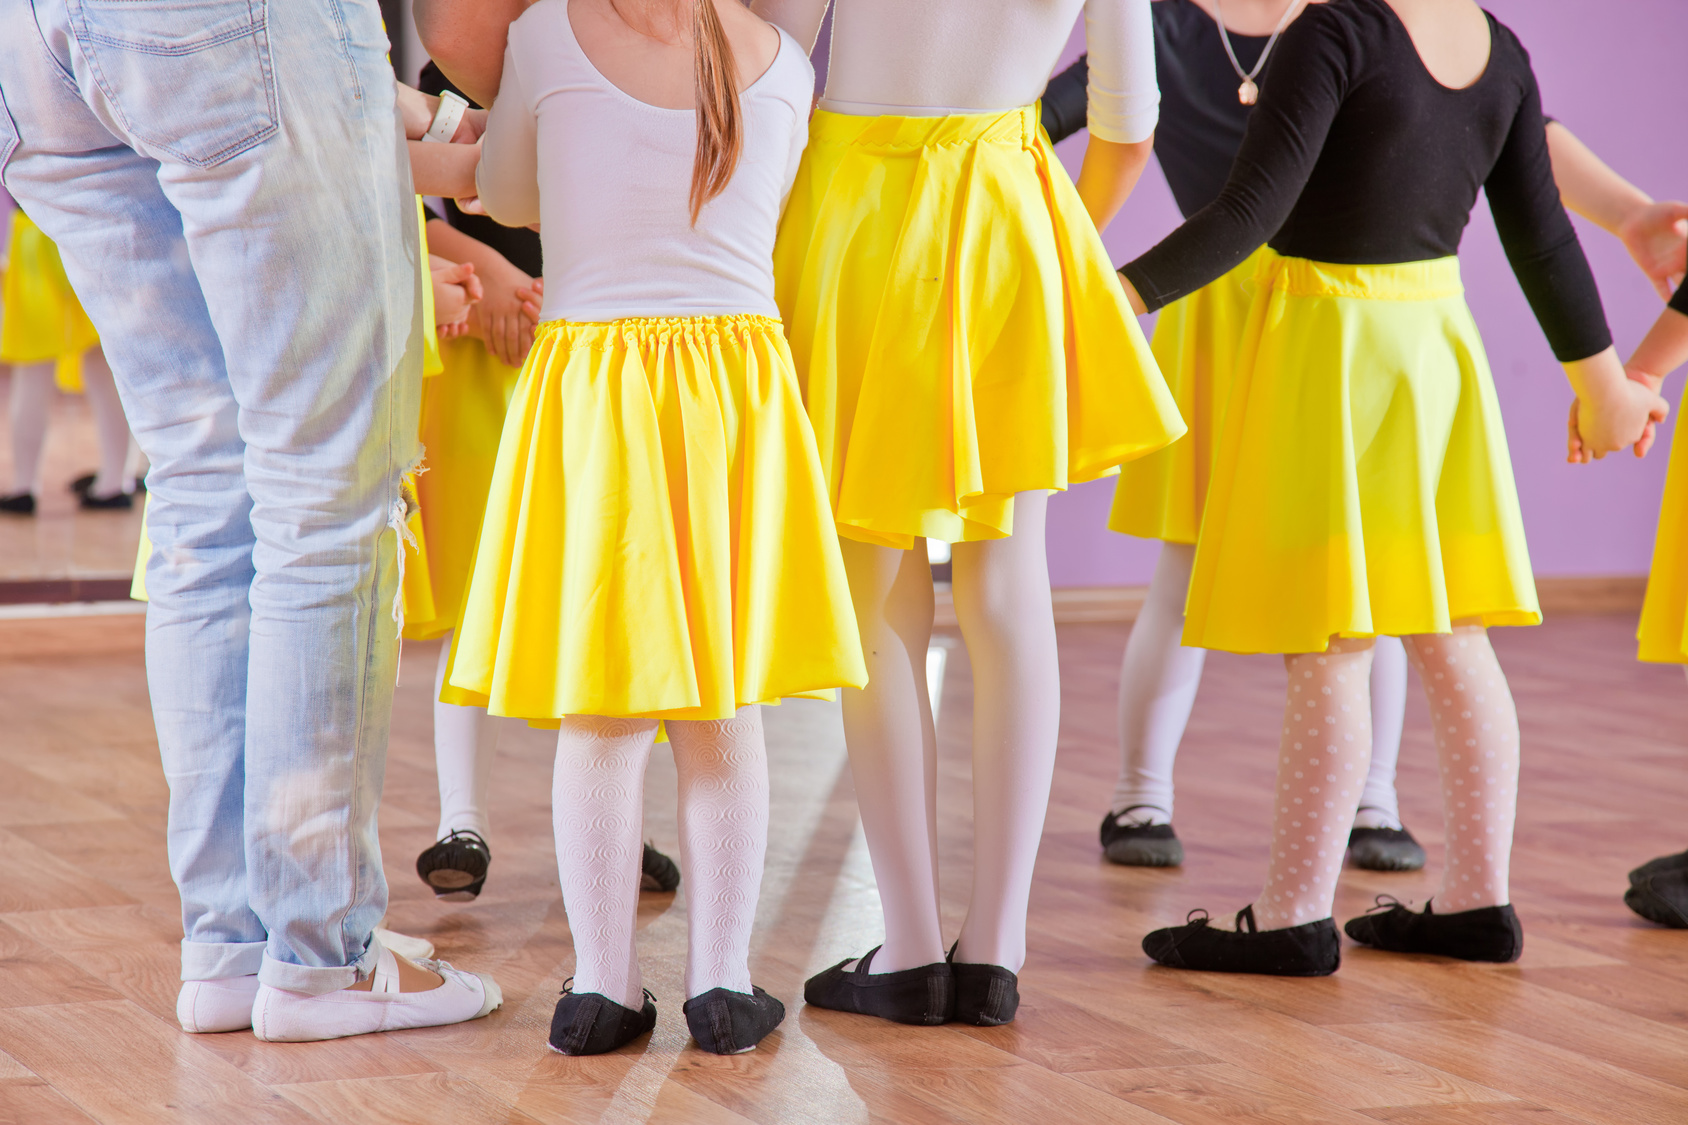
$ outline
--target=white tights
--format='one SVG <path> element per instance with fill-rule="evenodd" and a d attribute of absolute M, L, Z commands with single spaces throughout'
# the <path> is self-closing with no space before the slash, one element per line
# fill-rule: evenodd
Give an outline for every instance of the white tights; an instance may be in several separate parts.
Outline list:
<path fill-rule="evenodd" d="M 1129 635 L 1123 659 L 1118 707 L 1122 757 L 1121 772 L 1109 807 L 1114 814 L 1134 810 L 1131 820 L 1143 823 L 1170 823 L 1174 800 L 1173 767 L 1198 688 L 1206 656 L 1205 650 L 1181 646 L 1185 604 L 1195 550 L 1191 544 L 1167 543 L 1162 547 L 1143 607 Z M 1359 807 L 1376 820 L 1374 827 L 1399 827 L 1395 777 L 1405 710 L 1407 658 L 1399 640 L 1385 637 L 1377 640 L 1371 676 L 1372 758 Z"/>
<path fill-rule="evenodd" d="M 640 1008 L 643 986 L 636 950 L 636 917 L 641 875 L 643 778 L 657 730 L 656 720 L 575 716 L 561 722 L 553 788 L 553 819 L 560 878 L 576 955 L 575 992 L 600 994 L 634 1011 Z M 723 721 L 667 721 L 677 767 L 681 867 L 688 908 L 687 996 L 693 997 L 718 987 L 750 994 L 749 950 L 766 849 L 770 807 L 767 762 L 759 707 L 747 706 Z"/>
<path fill-rule="evenodd" d="M 1326 653 L 1286 655 L 1289 682 L 1277 775 L 1271 849 L 1266 884 L 1254 906 L 1261 929 L 1287 928 L 1329 917 L 1350 825 L 1359 801 L 1371 743 L 1371 709 L 1367 700 L 1373 645 L 1368 639 L 1333 639 Z M 1508 871 L 1517 792 L 1519 741 L 1516 713 L 1505 678 L 1482 627 L 1462 624 L 1450 634 L 1410 636 L 1405 646 L 1423 678 L 1436 738 L 1447 837 L 1446 872 L 1434 902 L 1439 913 L 1452 913 L 1509 902 Z"/>
<path fill-rule="evenodd" d="M 54 362 L 46 362 L 14 366 L 8 407 L 13 469 L 10 493 L 42 493 L 40 476 L 54 386 Z M 132 489 L 132 477 L 125 470 L 132 440 L 111 372 L 101 349 L 96 347 L 82 356 L 83 391 L 95 424 L 99 450 L 99 464 L 92 493 L 101 498 Z"/>
<path fill-rule="evenodd" d="M 454 830 L 470 830 L 489 840 L 488 796 L 491 770 L 499 738 L 499 724 L 484 708 L 440 702 L 449 660 L 452 633 L 443 637 L 436 675 L 433 712 L 436 767 L 439 790 L 440 816 L 436 839 L 442 839 Z"/>
<path fill-rule="evenodd" d="M 1015 533 L 1006 539 L 955 545 L 951 556 L 955 608 L 973 670 L 974 875 L 968 911 L 959 936 L 958 962 L 998 964 L 1018 973 L 1025 960 L 1026 917 L 1032 874 L 1049 801 L 1058 732 L 1060 683 L 1045 548 L 1046 493 L 1021 493 L 1015 498 Z M 945 952 L 938 895 L 935 733 L 924 673 L 935 605 L 925 550 L 902 551 L 845 540 L 841 543 L 869 671 L 868 687 L 842 691 L 846 741 L 865 834 L 882 903 L 886 937 L 870 968 L 890 973 L 943 960 Z"/>

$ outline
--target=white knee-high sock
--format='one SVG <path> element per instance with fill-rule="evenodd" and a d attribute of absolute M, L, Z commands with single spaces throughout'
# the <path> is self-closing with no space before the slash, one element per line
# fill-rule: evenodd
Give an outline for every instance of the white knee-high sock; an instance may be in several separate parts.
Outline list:
<path fill-rule="evenodd" d="M 54 363 L 50 362 L 15 365 L 12 370 L 12 382 L 8 408 L 12 455 L 13 478 L 9 493 L 40 493 L 40 473 L 47 432 L 49 409 L 54 389 L 53 379 Z"/>
<path fill-rule="evenodd" d="M 689 999 L 718 987 L 749 995 L 752 989 L 748 958 L 766 851 L 769 817 L 769 781 L 760 707 L 744 706 L 730 719 L 711 721 L 670 721 L 667 725 L 677 764 L 680 855 L 688 913 L 688 952 L 685 988 Z"/>
<path fill-rule="evenodd" d="M 1445 881 L 1433 900 L 1438 913 L 1451 913 L 1509 903 L 1509 861 L 1515 819 L 1520 758 L 1520 739 L 1515 707 L 1507 682 L 1483 627 L 1458 625 L 1452 633 L 1410 637 L 1409 648 L 1423 680 L 1436 733 L 1447 841 Z"/>
<path fill-rule="evenodd" d="M 1131 630 L 1123 656 L 1118 704 L 1122 768 L 1109 808 L 1115 815 L 1134 809 L 1132 819 L 1142 823 L 1170 823 L 1174 798 L 1173 768 L 1198 688 L 1206 655 L 1206 650 L 1181 646 L 1185 605 L 1195 550 L 1193 544 L 1165 543 L 1162 547 L 1144 605 Z"/>
<path fill-rule="evenodd" d="M 1289 681 L 1277 774 L 1270 856 L 1266 884 L 1255 904 L 1255 919 L 1262 930 L 1292 927 L 1330 917 L 1336 887 L 1371 750 L 1369 684 L 1372 655 L 1372 641 L 1333 639 L 1325 653 L 1287 655 L 1285 661 Z"/>
<path fill-rule="evenodd" d="M 560 880 L 576 955 L 574 990 L 578 993 L 597 993 L 636 1011 L 642 1006 L 643 985 L 636 952 L 636 917 L 641 873 L 643 780 L 657 728 L 656 720 L 573 716 L 561 721 L 553 786 L 553 820 Z"/>
<path fill-rule="evenodd" d="M 452 634 L 443 637 L 435 681 L 434 738 L 440 805 L 440 818 L 436 839 L 443 838 L 455 829 L 470 830 L 489 840 L 488 798 L 492 765 L 496 752 L 500 725 L 484 708 L 451 704 L 439 700 L 448 666 Z"/>
<path fill-rule="evenodd" d="M 1015 497 L 1014 532 L 1008 539 L 957 544 L 952 555 L 956 614 L 968 649 L 974 680 L 973 778 L 974 798 L 974 875 L 969 906 L 955 958 L 962 963 L 991 963 L 1018 973 L 1025 961 L 1027 910 L 1035 862 L 1049 804 L 1060 720 L 1060 683 L 1045 542 L 1046 493 L 1021 493 Z"/>
<path fill-rule="evenodd" d="M 865 689 L 841 689 L 843 724 L 858 806 L 882 904 L 886 939 L 869 967 L 876 973 L 892 972 L 941 961 L 945 951 L 939 916 L 936 829 L 936 741 L 924 671 L 935 609 L 930 570 L 924 549 L 904 551 L 840 540 L 869 675 Z"/>
<path fill-rule="evenodd" d="M 82 364 L 83 390 L 95 423 L 99 447 L 99 464 L 91 494 L 102 498 L 133 489 L 132 479 L 127 476 L 125 470 L 131 439 L 130 431 L 110 369 L 100 348 L 96 347 L 84 354 Z"/>
<path fill-rule="evenodd" d="M 1400 828 L 1396 774 L 1405 714 L 1407 683 L 1407 654 L 1399 638 L 1380 636 L 1375 638 L 1370 682 L 1372 723 L 1372 756 L 1360 803 L 1359 820 L 1364 827 Z"/>

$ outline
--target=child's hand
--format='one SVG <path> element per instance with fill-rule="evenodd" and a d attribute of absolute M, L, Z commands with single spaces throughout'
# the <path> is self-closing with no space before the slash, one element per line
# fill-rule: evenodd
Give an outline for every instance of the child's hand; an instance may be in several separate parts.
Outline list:
<path fill-rule="evenodd" d="M 530 287 L 520 292 L 523 303 L 523 312 L 536 325 L 540 322 L 543 303 L 544 289 L 543 277 L 534 279 Z"/>
<path fill-rule="evenodd" d="M 1616 232 L 1638 265 L 1654 284 L 1661 297 L 1667 301 L 1688 268 L 1688 202 L 1662 201 L 1637 208 L 1619 224 Z"/>
<path fill-rule="evenodd" d="M 483 299 L 483 288 L 475 273 L 473 264 L 465 262 L 436 265 L 431 270 L 436 326 L 444 340 L 454 338 L 468 331 L 468 321 L 473 307 Z"/>
<path fill-rule="evenodd" d="M 534 303 L 531 299 L 534 280 L 517 268 L 506 263 L 496 273 L 483 276 L 486 298 L 473 309 L 470 322 L 472 333 L 484 340 L 493 355 L 507 365 L 520 367 L 532 343 L 533 330 L 538 318 L 537 308 L 530 316 L 529 309 Z"/>
<path fill-rule="evenodd" d="M 1637 456 L 1643 456 L 1652 443 L 1655 425 L 1668 415 L 1669 404 L 1645 383 L 1626 378 L 1616 379 L 1603 378 L 1579 380 L 1578 398 L 1571 411 L 1567 458 L 1576 464 L 1601 459 L 1608 453 L 1629 446 L 1634 448 Z"/>

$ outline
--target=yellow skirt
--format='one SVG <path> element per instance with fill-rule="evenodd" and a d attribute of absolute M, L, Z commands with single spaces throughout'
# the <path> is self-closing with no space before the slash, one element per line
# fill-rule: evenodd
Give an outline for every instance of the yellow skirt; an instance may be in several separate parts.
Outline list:
<path fill-rule="evenodd" d="M 424 469 L 412 482 L 419 508 L 409 523 L 416 543 L 407 545 L 404 578 L 405 638 L 412 640 L 433 639 L 458 627 L 506 412 L 519 372 L 494 358 L 479 339 L 466 336 L 439 343 L 443 369 L 423 382 L 420 435 L 425 451 Z"/>
<path fill-rule="evenodd" d="M 1498 402 L 1480 338 L 1465 302 L 1456 258 L 1377 266 L 1334 265 L 1268 254 L 1261 262 L 1196 553 L 1183 644 L 1239 652 L 1323 652 L 1330 637 L 1446 633 L 1454 620 L 1477 618 L 1487 625 L 1536 624 L 1540 616 Z"/>
<path fill-rule="evenodd" d="M 1253 279 L 1261 255 L 1267 251 L 1263 247 L 1235 269 L 1196 292 L 1165 307 L 1158 315 L 1150 346 L 1188 428 L 1186 437 L 1166 448 L 1121 466 L 1107 526 L 1122 534 L 1177 543 L 1195 544 L 1215 463 L 1225 408 L 1233 385 L 1235 368 L 1253 292 Z"/>
<path fill-rule="evenodd" d="M 57 360 L 55 377 L 60 388 L 70 393 L 82 392 L 80 361 L 83 353 L 99 344 L 99 337 L 67 280 L 57 247 L 20 209 L 12 212 L 8 251 L 9 261 L 0 290 L 0 363 L 31 364 Z"/>
<path fill-rule="evenodd" d="M 1646 593 L 1638 630 L 1639 659 L 1647 662 L 1688 663 L 1688 450 L 1680 432 L 1673 441 Z"/>
<path fill-rule="evenodd" d="M 866 671 L 819 462 L 779 322 L 756 315 L 541 324 L 506 418 L 444 699 L 539 722 L 574 714 L 685 719 L 722 719 L 742 705 L 866 682 Z"/>
<path fill-rule="evenodd" d="M 1012 497 L 1020 491 L 1058 489 L 1108 474 L 1124 462 L 1165 446 L 1185 429 L 1105 251 L 1072 184 L 1051 150 L 1034 106 L 1003 113 L 910 118 L 816 112 L 775 250 L 776 288 L 841 535 L 906 550 L 920 536 L 956 542 L 999 538 L 1012 533 Z"/>

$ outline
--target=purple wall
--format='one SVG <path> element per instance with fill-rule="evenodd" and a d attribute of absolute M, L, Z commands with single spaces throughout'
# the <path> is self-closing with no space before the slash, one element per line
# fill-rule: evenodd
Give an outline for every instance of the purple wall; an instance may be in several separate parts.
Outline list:
<path fill-rule="evenodd" d="M 1564 429 L 1571 393 L 1505 262 L 1485 204 L 1479 203 L 1460 253 L 1470 303 L 1485 339 L 1503 407 L 1535 570 L 1542 575 L 1642 574 L 1648 565 L 1673 423 L 1663 429 L 1659 446 L 1641 463 L 1624 454 L 1587 467 L 1564 464 Z M 1517 33 L 1531 53 L 1547 108 L 1620 172 L 1657 198 L 1688 197 L 1688 148 L 1680 116 L 1683 46 L 1688 43 L 1688 4 L 1680 0 L 1489 0 L 1486 6 Z M 1052 580 L 1056 586 L 1139 584 L 1149 579 L 1158 544 L 1119 536 L 1104 528 L 1113 483 L 1102 480 L 1053 499 L 1048 532 Z M 1600 284 L 1619 352 L 1626 356 L 1661 310 L 1661 302 L 1617 241 L 1581 219 L 1574 219 Z M 1145 249 L 1177 224 L 1179 217 L 1158 167 L 1153 167 L 1104 238 L 1118 263 Z M 1075 176 L 1085 141 L 1075 137 L 1060 145 L 1061 157 Z M 1068 60 L 1082 51 L 1082 27 L 1069 45 Z"/>

